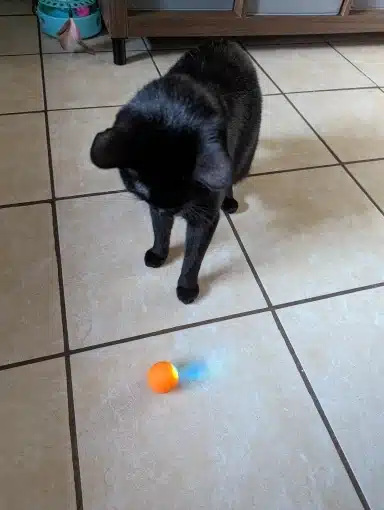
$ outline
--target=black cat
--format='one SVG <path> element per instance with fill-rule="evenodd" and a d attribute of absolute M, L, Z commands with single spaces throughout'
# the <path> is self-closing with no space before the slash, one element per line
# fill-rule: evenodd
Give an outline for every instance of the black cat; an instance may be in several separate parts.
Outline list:
<path fill-rule="evenodd" d="M 218 224 L 221 207 L 225 212 L 234 213 L 239 205 L 232 195 L 232 185 L 248 175 L 258 140 L 261 120 L 262 97 L 254 65 L 246 52 L 235 42 L 217 41 L 204 44 L 186 53 L 164 76 L 149 83 L 118 113 L 113 126 L 96 135 L 91 148 L 91 161 L 100 168 L 118 168 L 126 188 L 149 204 L 154 232 L 154 246 L 145 253 L 145 264 L 150 267 L 160 267 L 168 256 L 170 236 L 175 214 L 186 219 L 187 227 L 184 260 L 177 288 L 177 296 L 185 304 L 193 302 L 199 294 L 198 275 L 202 261 Z"/>

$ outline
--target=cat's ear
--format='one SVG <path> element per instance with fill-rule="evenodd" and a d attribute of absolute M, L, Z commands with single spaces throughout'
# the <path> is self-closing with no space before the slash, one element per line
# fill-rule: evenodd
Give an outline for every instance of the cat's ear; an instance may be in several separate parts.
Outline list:
<path fill-rule="evenodd" d="M 215 144 L 210 144 L 201 151 L 197 158 L 194 174 L 194 180 L 198 182 L 212 191 L 219 191 L 227 189 L 232 185 L 232 164 L 226 149 L 224 148 L 223 144 L 216 142 Z"/>
<path fill-rule="evenodd" d="M 105 131 L 98 133 L 95 137 L 90 150 L 90 157 L 93 164 L 98 167 L 104 169 L 108 169 L 120 167 L 123 160 L 126 146 L 126 137 L 123 131 L 113 127 L 105 130 Z"/>

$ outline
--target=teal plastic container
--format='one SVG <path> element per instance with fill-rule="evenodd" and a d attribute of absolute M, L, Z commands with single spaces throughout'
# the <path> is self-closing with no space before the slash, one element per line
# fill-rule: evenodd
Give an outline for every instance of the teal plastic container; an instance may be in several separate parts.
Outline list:
<path fill-rule="evenodd" d="M 53 37 L 57 37 L 58 32 L 68 18 L 72 17 L 75 21 L 81 36 L 84 39 L 90 38 L 96 35 L 101 31 L 102 25 L 101 14 L 95 0 L 71 0 L 65 1 L 61 0 L 40 0 L 37 8 L 37 12 L 42 32 Z"/>

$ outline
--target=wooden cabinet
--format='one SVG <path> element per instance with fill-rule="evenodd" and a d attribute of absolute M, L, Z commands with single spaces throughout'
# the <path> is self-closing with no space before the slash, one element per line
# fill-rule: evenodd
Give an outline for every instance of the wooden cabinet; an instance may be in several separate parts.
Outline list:
<path fill-rule="evenodd" d="M 214 10 L 218 11 L 222 10 L 231 11 L 233 8 L 234 0 L 132 0 L 129 2 L 131 10 L 137 10 L 146 11 L 150 10 L 185 11 L 205 11 Z"/>
<path fill-rule="evenodd" d="M 112 39 L 115 64 L 122 64 L 126 62 L 124 39 L 131 37 L 169 37 L 264 36 L 355 33 L 372 32 L 384 32 L 384 10 L 357 10 L 356 5 L 366 2 L 384 6 L 384 0 L 245 0 L 99 0 L 100 5 L 107 28 Z"/>

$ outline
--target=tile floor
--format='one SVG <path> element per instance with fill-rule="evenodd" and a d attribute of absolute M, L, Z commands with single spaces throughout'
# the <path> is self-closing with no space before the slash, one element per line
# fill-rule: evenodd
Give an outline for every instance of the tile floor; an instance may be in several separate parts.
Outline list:
<path fill-rule="evenodd" d="M 35 18 L 29 15 L 30 1 L 0 0 L 0 52 L 0 292 L 0 510 L 151 510 L 155 509 L 384 510 L 384 144 L 384 67 L 384 45 L 370 39 L 317 41 L 313 44 L 247 46 L 258 68 L 265 97 L 261 142 L 250 176 L 236 191 L 242 208 L 228 221 L 224 216 L 201 272 L 202 295 L 197 303 L 186 308 L 176 300 L 174 289 L 181 261 L 183 225 L 175 225 L 170 264 L 159 270 L 148 270 L 141 259 L 152 238 L 147 210 L 124 193 L 117 173 L 99 171 L 91 166 L 87 153 L 94 133 L 110 123 L 117 109 L 143 84 L 166 70 L 179 54 L 186 41 L 147 46 L 140 40 L 128 41 L 129 63 L 124 67 L 114 67 L 107 37 L 93 39 L 96 56 L 62 53 L 56 42 L 43 36 L 40 46 Z M 146 368 L 161 358 L 179 362 L 203 358 L 211 375 L 196 385 L 163 397 L 150 394 L 145 385 Z"/>

